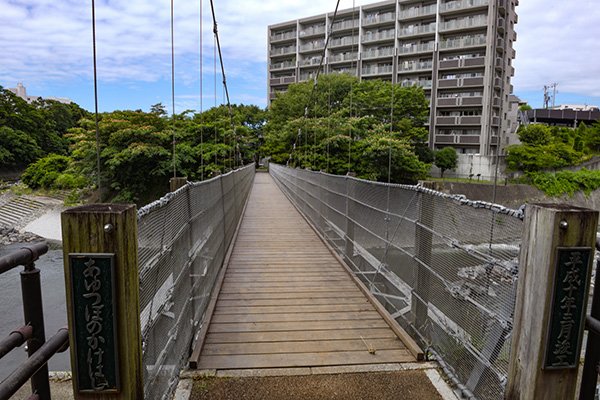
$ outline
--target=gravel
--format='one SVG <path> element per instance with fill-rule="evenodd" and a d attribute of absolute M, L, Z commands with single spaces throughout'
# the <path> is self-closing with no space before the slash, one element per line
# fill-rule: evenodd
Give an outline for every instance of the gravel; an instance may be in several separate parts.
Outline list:
<path fill-rule="evenodd" d="M 442 398 L 433 386 L 429 379 L 423 371 L 397 371 L 380 373 L 361 373 L 329 375 L 290 376 L 268 377 L 233 378 L 204 377 L 196 379 L 190 400 L 286 400 L 291 399 L 314 400 L 320 399 L 335 400 L 384 400 L 389 399 L 434 400 Z"/>

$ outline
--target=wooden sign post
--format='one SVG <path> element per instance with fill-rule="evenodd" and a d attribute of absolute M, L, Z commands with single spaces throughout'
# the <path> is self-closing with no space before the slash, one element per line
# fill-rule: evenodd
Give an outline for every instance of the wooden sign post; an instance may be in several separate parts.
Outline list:
<path fill-rule="evenodd" d="M 505 398 L 512 400 L 554 400 L 573 399 L 575 394 L 588 291 L 590 284 L 591 271 L 598 219 L 598 211 L 566 205 L 548 204 L 527 205 L 523 239 L 519 261 L 519 273 L 508 381 Z"/>
<path fill-rule="evenodd" d="M 139 295 L 139 278 L 137 262 L 137 214 L 135 205 L 96 204 L 68 209 L 62 213 L 62 231 L 70 347 L 74 394 L 75 399 L 143 399 L 143 384 Z"/>

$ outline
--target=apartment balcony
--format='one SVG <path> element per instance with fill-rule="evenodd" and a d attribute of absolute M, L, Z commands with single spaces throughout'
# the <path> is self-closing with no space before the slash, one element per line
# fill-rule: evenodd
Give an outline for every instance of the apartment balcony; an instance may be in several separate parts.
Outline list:
<path fill-rule="evenodd" d="M 510 48 L 508 52 L 508 58 L 513 59 L 516 57 L 516 50 L 514 48 Z"/>
<path fill-rule="evenodd" d="M 271 71 L 278 70 L 288 69 L 297 67 L 296 66 L 296 62 L 294 61 L 284 61 L 286 62 L 272 63 L 271 62 L 270 69 Z"/>
<path fill-rule="evenodd" d="M 499 126 L 500 122 L 500 118 L 496 116 L 497 117 L 492 117 L 491 125 L 497 127 Z"/>
<path fill-rule="evenodd" d="M 329 48 L 333 48 L 347 46 L 354 46 L 358 44 L 359 42 L 358 36 L 347 36 L 345 37 L 332 39 L 328 44 Z"/>
<path fill-rule="evenodd" d="M 450 107 L 473 106 L 483 106 L 483 98 L 480 96 L 475 96 L 471 97 L 459 97 L 437 98 L 437 107 Z"/>
<path fill-rule="evenodd" d="M 508 0 L 498 0 L 498 10 L 501 15 L 506 15 L 507 1 Z"/>
<path fill-rule="evenodd" d="M 405 80 L 401 82 L 401 86 L 404 87 L 411 87 L 415 86 L 420 87 L 424 89 L 431 89 L 432 87 L 432 80 Z"/>
<path fill-rule="evenodd" d="M 399 15 L 399 19 L 403 20 L 414 19 L 435 15 L 437 12 L 437 7 L 434 3 L 433 5 L 422 7 L 416 7 L 410 8 L 406 10 L 400 11 Z"/>
<path fill-rule="evenodd" d="M 431 70 L 433 65 L 432 61 L 423 61 L 419 62 L 416 61 L 412 62 L 401 62 L 399 65 L 399 71 L 400 73 L 404 72 L 423 71 Z"/>
<path fill-rule="evenodd" d="M 503 69 L 505 65 L 504 59 L 501 57 L 497 57 L 495 61 L 495 66 L 496 70 L 500 70 L 499 71 L 503 70 Z"/>
<path fill-rule="evenodd" d="M 497 22 L 497 26 L 498 32 L 502 34 L 505 33 L 505 29 L 506 21 L 504 18 L 500 17 L 499 17 Z"/>
<path fill-rule="evenodd" d="M 428 35 L 435 34 L 436 30 L 436 24 L 429 24 L 427 25 L 423 25 L 400 28 L 398 35 L 401 38 L 421 36 L 424 36 Z"/>
<path fill-rule="evenodd" d="M 424 53 L 428 53 L 433 51 L 435 47 L 435 43 L 433 42 L 426 42 L 428 43 L 423 43 L 409 46 L 405 46 L 399 47 L 399 54 L 402 55 L 407 54 Z"/>
<path fill-rule="evenodd" d="M 337 69 L 333 69 L 332 68 L 331 73 L 346 74 L 353 75 L 351 76 L 356 76 L 357 74 L 357 69 L 355 68 L 339 68 Z"/>
<path fill-rule="evenodd" d="M 379 15 L 366 16 L 363 20 L 363 26 L 369 26 L 386 23 L 387 22 L 391 22 L 395 21 L 396 17 L 395 12 L 387 12 L 389 13 L 377 14 Z"/>
<path fill-rule="evenodd" d="M 363 35 L 362 39 L 362 43 L 368 43 L 380 41 L 384 41 L 388 40 L 395 39 L 395 34 L 394 30 L 389 30 L 391 31 L 385 31 L 374 33 L 368 33 Z"/>
<path fill-rule="evenodd" d="M 288 46 L 290 47 L 278 48 L 272 49 L 270 52 L 270 56 L 275 57 L 275 56 L 290 55 L 295 54 L 296 50 L 296 46 Z"/>
<path fill-rule="evenodd" d="M 497 89 L 501 89 L 503 85 L 502 84 L 503 82 L 501 78 L 497 77 L 494 80 L 494 87 Z"/>
<path fill-rule="evenodd" d="M 465 37 L 458 39 L 450 39 L 444 40 L 440 42 L 440 50 L 451 49 L 463 48 L 470 47 L 481 47 L 486 45 L 486 37 L 478 36 L 473 36 L 471 37 Z"/>
<path fill-rule="evenodd" d="M 364 52 L 361 53 L 361 58 L 364 59 L 372 59 L 385 57 L 389 57 L 394 55 L 394 48 L 382 48 L 384 49 L 371 50 Z"/>
<path fill-rule="evenodd" d="M 465 126 L 467 125 L 472 126 L 481 125 L 481 116 L 437 116 L 436 119 L 436 125 L 458 126 L 456 125 Z"/>
<path fill-rule="evenodd" d="M 515 68 L 513 66 L 509 66 L 507 69 L 507 75 L 513 77 L 515 74 Z"/>
<path fill-rule="evenodd" d="M 438 82 L 438 86 L 440 89 L 449 88 L 472 87 L 483 86 L 484 82 L 484 77 L 474 77 L 472 78 L 466 78 L 444 79 L 440 79 Z"/>
<path fill-rule="evenodd" d="M 300 52 L 306 52 L 323 50 L 325 46 L 324 42 L 320 42 L 318 43 L 312 43 L 304 44 L 300 46 Z"/>
<path fill-rule="evenodd" d="M 279 77 L 270 79 L 269 82 L 271 86 L 284 85 L 295 83 L 296 79 L 295 75 L 291 75 L 289 76 Z"/>
<path fill-rule="evenodd" d="M 330 55 L 328 59 L 329 63 L 346 62 L 356 61 L 358 59 L 357 54 L 358 53 L 346 53 L 342 54 L 338 54 Z"/>
<path fill-rule="evenodd" d="M 446 3 L 442 3 L 440 7 L 440 14 L 442 15 L 447 14 L 460 13 L 466 10 L 487 9 L 489 5 L 489 0 L 456 0 L 454 1 L 450 1 Z"/>
<path fill-rule="evenodd" d="M 369 76 L 387 74 L 391 74 L 393 70 L 393 69 L 392 65 L 386 65 L 384 66 L 368 66 L 363 68 L 362 71 L 362 76 Z"/>
<path fill-rule="evenodd" d="M 294 30 L 293 32 L 289 32 L 273 34 L 270 37 L 270 43 L 279 42 L 292 40 L 296 40 L 296 33 Z"/>
<path fill-rule="evenodd" d="M 512 38 L 513 42 L 516 42 L 517 40 L 517 35 L 516 31 L 513 31 L 512 34 Z"/>
<path fill-rule="evenodd" d="M 299 36 L 301 38 L 307 38 L 313 36 L 321 36 L 325 34 L 326 30 L 325 24 L 320 26 L 315 26 L 304 29 L 300 31 Z"/>
<path fill-rule="evenodd" d="M 474 18 L 467 18 L 457 19 L 445 22 L 441 24 L 440 29 L 441 32 L 445 32 L 466 30 L 474 28 L 481 28 L 487 26 L 487 16 L 479 16 Z"/>
<path fill-rule="evenodd" d="M 450 60 L 441 60 L 439 63 L 439 70 L 467 68 L 480 67 L 485 66 L 485 57 L 473 57 L 475 58 L 470 58 Z"/>
<path fill-rule="evenodd" d="M 457 136 L 453 135 L 436 135 L 435 138 L 435 143 L 438 144 L 453 144 L 456 142 Z"/>
<path fill-rule="evenodd" d="M 303 67 L 308 66 L 317 66 L 319 65 L 321 61 L 321 57 L 313 57 L 305 59 L 299 61 L 299 66 Z"/>
<path fill-rule="evenodd" d="M 316 72 L 311 72 L 309 73 L 301 73 L 299 77 L 299 82 L 303 82 L 308 80 L 312 80 L 316 76 Z"/>
<path fill-rule="evenodd" d="M 496 44 L 496 50 L 498 53 L 503 54 L 504 52 L 505 40 L 502 38 L 498 38 Z"/>
<path fill-rule="evenodd" d="M 501 107 L 501 98 L 497 96 L 496 95 L 493 99 L 492 103 L 493 107 L 497 108 Z"/>
<path fill-rule="evenodd" d="M 345 20 L 347 21 L 343 21 L 335 22 L 332 27 L 332 30 L 335 31 L 350 30 L 359 28 L 359 20 Z"/>

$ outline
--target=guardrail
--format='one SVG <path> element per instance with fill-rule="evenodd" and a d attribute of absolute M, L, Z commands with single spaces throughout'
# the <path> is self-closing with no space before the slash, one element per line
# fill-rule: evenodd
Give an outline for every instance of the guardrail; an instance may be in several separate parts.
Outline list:
<path fill-rule="evenodd" d="M 40 256 L 48 251 L 47 243 L 39 243 L 26 246 L 5 256 L 0 259 L 0 275 L 22 265 L 24 269 L 21 273 L 21 283 L 25 325 L 17 328 L 6 337 L 0 341 L 0 359 L 16 348 L 27 342 L 28 359 L 16 368 L 5 380 L 0 383 L 0 400 L 8 399 L 13 395 L 30 379 L 33 393 L 30 398 L 45 400 L 51 399 L 47 363 L 55 353 L 65 351 L 68 347 L 68 330 L 64 328 L 60 329 L 53 337 L 46 341 L 45 336 L 40 277 L 40 271 L 34 264 Z"/>

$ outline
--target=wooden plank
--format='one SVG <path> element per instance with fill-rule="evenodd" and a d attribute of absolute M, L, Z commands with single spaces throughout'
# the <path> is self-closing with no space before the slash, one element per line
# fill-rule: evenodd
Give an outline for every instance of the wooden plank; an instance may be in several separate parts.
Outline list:
<path fill-rule="evenodd" d="M 206 339 L 206 343 L 252 343 L 284 341 L 333 340 L 358 339 L 362 338 L 369 339 L 385 339 L 396 338 L 396 335 L 387 327 L 383 328 L 360 328 L 340 330 L 290 331 L 268 332 L 237 332 L 219 333 L 213 334 L 209 333 Z"/>
<path fill-rule="evenodd" d="M 382 350 L 372 354 L 366 351 L 319 353 L 277 354 L 260 355 L 207 355 L 203 356 L 198 367 L 200 369 L 233 369 L 256 368 L 284 368 L 312 366 L 339 365 L 370 364 L 408 362 L 415 360 L 407 350 Z"/>
<path fill-rule="evenodd" d="M 363 311 L 374 311 L 373 307 L 370 303 L 366 302 L 355 304 L 331 305 L 309 305 L 299 306 L 297 305 L 285 307 L 285 312 L 290 314 L 297 313 L 317 313 L 330 312 Z M 248 314 L 264 314 L 281 313 L 283 306 L 265 306 L 243 307 L 226 307 L 220 306 L 218 302 L 214 314 L 239 314 L 243 315 Z"/>
<path fill-rule="evenodd" d="M 252 323 L 257 322 L 297 322 L 320 321 L 349 321 L 353 320 L 360 321 L 379 319 L 380 317 L 378 313 L 374 311 L 360 311 L 358 312 L 323 312 L 319 313 L 315 312 L 307 313 L 285 313 L 261 314 L 236 315 L 224 314 L 214 314 L 212 321 L 214 323 L 244 323 L 248 322 Z M 281 311 L 285 311 L 283 308 Z"/>
<path fill-rule="evenodd" d="M 335 298 L 340 296 L 340 293 L 343 293 L 343 297 L 351 297 L 364 298 L 364 295 L 358 290 L 350 293 L 346 292 L 289 292 L 271 293 L 247 293 L 243 294 L 237 293 L 221 293 L 220 298 L 225 300 L 238 299 L 296 299 L 323 298 Z"/>
<path fill-rule="evenodd" d="M 353 291 L 359 292 L 355 286 L 351 285 L 340 285 L 336 286 L 332 285 L 328 286 L 324 285 L 325 286 L 305 286 L 307 285 L 299 286 L 295 285 L 283 286 L 271 286 L 253 285 L 249 286 L 229 285 L 225 284 L 221 290 L 222 294 L 235 293 L 239 294 L 254 293 L 268 294 L 271 293 L 294 293 L 317 292 L 326 292 L 330 293 L 337 292 L 347 293 L 348 292 L 352 293 Z"/>
<path fill-rule="evenodd" d="M 258 332 L 262 331 L 266 332 L 302 330 L 302 331 L 317 330 L 336 330 L 366 328 L 384 328 L 389 326 L 381 318 L 375 320 L 353 321 L 324 321 L 292 322 L 267 322 L 245 323 L 212 323 L 209 328 L 209 333 L 226 332 Z"/>
<path fill-rule="evenodd" d="M 326 352 L 349 351 L 367 351 L 373 348 L 376 352 L 382 350 L 399 350 L 405 348 L 400 340 L 396 338 L 391 339 L 363 339 L 308 341 L 280 342 L 244 343 L 206 344 L 203 350 L 203 355 L 231 355 L 254 354 L 263 354 L 302 353 L 313 352 L 317 353 Z"/>
<path fill-rule="evenodd" d="M 220 297 L 217 304 L 217 307 L 243 306 L 275 306 L 306 305 L 345 305 L 371 303 L 363 296 L 357 296 L 355 297 L 311 298 L 273 299 L 226 299 Z"/>

